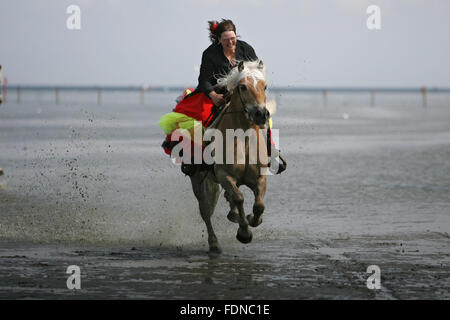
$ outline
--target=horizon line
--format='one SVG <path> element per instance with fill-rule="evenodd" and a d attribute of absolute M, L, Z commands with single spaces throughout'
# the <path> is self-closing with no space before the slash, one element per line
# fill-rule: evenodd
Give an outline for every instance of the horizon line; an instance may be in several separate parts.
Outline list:
<path fill-rule="evenodd" d="M 57 89 L 62 90 L 85 90 L 87 91 L 98 90 L 134 91 L 160 91 L 164 92 L 169 91 L 182 91 L 188 87 L 195 88 L 195 86 L 169 85 L 72 85 L 53 85 L 47 84 L 43 85 L 23 84 L 9 84 L 3 83 L 2 87 L 15 90 L 19 89 L 30 90 L 53 90 Z M 360 91 L 373 91 L 398 92 L 402 91 L 407 92 L 425 91 L 436 92 L 450 92 L 450 87 L 441 86 L 270 86 L 268 91 L 315 91 L 319 92 L 348 91 Z"/>

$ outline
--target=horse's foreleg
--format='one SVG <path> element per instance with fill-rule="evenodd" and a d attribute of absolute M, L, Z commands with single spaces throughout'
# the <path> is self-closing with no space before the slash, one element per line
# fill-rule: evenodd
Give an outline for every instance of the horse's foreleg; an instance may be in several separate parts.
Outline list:
<path fill-rule="evenodd" d="M 227 216 L 228 220 L 235 223 L 239 223 L 240 219 L 238 209 L 228 192 L 225 192 L 224 195 L 227 201 L 229 202 L 230 206 L 230 211 Z"/>
<path fill-rule="evenodd" d="M 247 216 L 247 219 L 250 226 L 255 227 L 259 226 L 262 222 L 262 215 L 264 211 L 265 207 L 264 202 L 264 198 L 266 190 L 266 177 L 267 176 L 263 175 L 258 178 L 257 183 L 252 189 L 254 193 L 255 197 L 255 202 L 253 206 L 253 213 Z"/>
<path fill-rule="evenodd" d="M 224 171 L 220 170 L 216 172 L 216 176 L 224 189 L 228 194 L 229 199 L 231 200 L 230 203 L 231 208 L 236 207 L 239 213 L 239 228 L 236 237 L 239 241 L 243 243 L 247 243 L 251 242 L 252 238 L 252 234 L 246 217 L 243 204 L 244 202 L 244 197 L 242 193 L 239 189 L 236 184 L 236 180 L 230 176 L 228 176 Z"/>
<path fill-rule="evenodd" d="M 221 249 L 211 223 L 211 217 L 214 212 L 215 207 L 217 203 L 220 193 L 218 184 L 211 180 L 207 178 L 203 179 L 203 174 L 197 174 L 190 178 L 192 183 L 194 193 L 199 203 L 199 208 L 201 216 L 207 228 L 208 236 L 209 251 L 213 253 L 221 253 Z"/>

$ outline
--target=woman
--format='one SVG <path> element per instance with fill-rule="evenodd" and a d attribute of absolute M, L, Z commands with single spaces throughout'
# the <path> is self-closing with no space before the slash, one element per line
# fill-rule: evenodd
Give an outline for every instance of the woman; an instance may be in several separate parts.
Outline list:
<path fill-rule="evenodd" d="M 231 20 L 224 20 L 220 23 L 209 20 L 210 39 L 213 43 L 203 52 L 199 78 L 199 83 L 197 90 L 205 94 L 212 100 L 215 105 L 221 105 L 224 101 L 223 93 L 216 92 L 213 87 L 217 82 L 216 77 L 220 75 L 226 75 L 236 65 L 236 61 L 253 61 L 258 59 L 253 48 L 245 42 L 237 39 L 235 26 Z"/>
<path fill-rule="evenodd" d="M 217 77 L 228 74 L 232 68 L 236 66 L 236 61 L 253 61 L 258 59 L 253 48 L 245 42 L 237 39 L 236 28 L 233 22 L 229 20 L 222 19 L 220 23 L 216 21 L 209 21 L 209 36 L 212 43 L 203 53 L 197 87 L 192 93 L 190 88 L 186 90 L 182 99 L 177 105 L 172 113 L 167 114 L 161 118 L 159 125 L 165 132 L 167 136 L 162 146 L 166 153 L 170 155 L 173 147 L 179 141 L 171 141 L 171 134 L 175 129 L 182 128 L 192 131 L 196 121 L 201 121 L 204 127 L 208 127 L 211 122 L 213 105 L 219 106 L 226 102 L 226 88 L 220 90 L 213 88 L 217 83 Z M 190 165 L 182 164 L 182 170 L 185 174 L 192 175 L 198 170 L 201 165 Z M 281 169 L 278 173 L 284 171 L 280 162 Z"/>

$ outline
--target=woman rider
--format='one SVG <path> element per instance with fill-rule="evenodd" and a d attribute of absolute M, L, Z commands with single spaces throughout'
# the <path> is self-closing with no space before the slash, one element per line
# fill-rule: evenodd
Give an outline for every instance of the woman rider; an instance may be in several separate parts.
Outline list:
<path fill-rule="evenodd" d="M 174 110 L 178 117 L 184 115 L 195 119 L 202 122 L 206 128 L 211 122 L 211 114 L 213 106 L 219 106 L 226 102 L 226 91 L 221 91 L 213 87 L 217 84 L 217 76 L 228 74 L 232 68 L 236 66 L 236 61 L 254 61 L 258 59 L 253 48 L 245 42 L 237 39 L 235 24 L 230 20 L 223 19 L 220 23 L 216 21 L 208 21 L 209 27 L 209 36 L 212 43 L 202 54 L 202 59 L 198 81 L 198 85 L 194 92 L 186 94 L 182 101 L 178 104 Z M 170 133 L 176 128 L 173 126 L 165 126 L 165 123 L 173 121 L 163 117 L 159 124 L 168 135 L 162 146 L 169 155 L 174 144 L 175 143 L 170 141 Z M 182 171 L 186 174 L 193 175 L 200 165 L 190 164 L 182 164 Z M 284 164 L 280 162 L 277 174 L 285 170 Z M 170 117 L 171 113 L 164 117 Z"/>
<path fill-rule="evenodd" d="M 245 42 L 237 39 L 235 26 L 231 20 L 222 20 L 221 24 L 215 21 L 209 21 L 210 39 L 213 43 L 203 52 L 199 78 L 199 83 L 197 90 L 204 93 L 212 100 L 215 105 L 221 105 L 224 101 L 223 93 L 216 92 L 213 87 L 217 83 L 216 76 L 228 74 L 231 69 L 236 65 L 236 61 L 254 61 L 258 59 L 253 48 Z"/>

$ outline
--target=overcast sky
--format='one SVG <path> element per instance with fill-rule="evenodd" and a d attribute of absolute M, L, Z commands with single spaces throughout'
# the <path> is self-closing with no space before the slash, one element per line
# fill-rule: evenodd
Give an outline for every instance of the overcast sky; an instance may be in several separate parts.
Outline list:
<path fill-rule="evenodd" d="M 0 60 L 10 84 L 189 85 L 196 86 L 202 51 L 210 44 L 207 31 L 207 20 L 229 18 L 235 22 L 239 36 L 254 47 L 258 56 L 264 60 L 267 67 L 270 84 L 280 86 L 450 86 L 450 0 L 314 0 L 296 1 L 230 0 L 226 1 L 212 0 L 171 1 L 167 0 L 0 0 Z M 65 10 L 72 3 L 81 8 L 81 30 L 69 30 L 66 26 L 68 15 Z M 368 6 L 374 4 L 381 8 L 381 30 L 369 30 L 366 25 Z"/>

